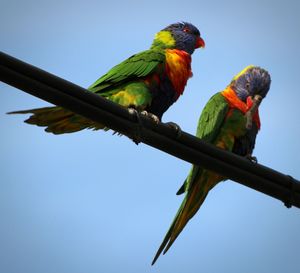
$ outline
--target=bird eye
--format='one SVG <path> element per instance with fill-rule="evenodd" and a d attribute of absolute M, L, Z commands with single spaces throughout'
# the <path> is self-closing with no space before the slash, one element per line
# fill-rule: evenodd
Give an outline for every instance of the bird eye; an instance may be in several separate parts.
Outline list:
<path fill-rule="evenodd" d="M 189 33 L 191 32 L 189 28 L 187 27 L 186 26 L 183 30 L 184 32 Z"/>

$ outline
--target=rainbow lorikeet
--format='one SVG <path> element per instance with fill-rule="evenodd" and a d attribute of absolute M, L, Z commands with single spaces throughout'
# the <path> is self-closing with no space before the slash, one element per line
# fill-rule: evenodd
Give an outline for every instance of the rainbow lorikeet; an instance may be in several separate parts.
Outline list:
<path fill-rule="evenodd" d="M 203 140 L 212 144 L 222 149 L 227 150 L 239 155 L 251 158 L 255 143 L 256 136 L 260 127 L 260 121 L 258 111 L 258 107 L 260 102 L 266 95 L 270 87 L 271 79 L 267 71 L 259 67 L 253 66 L 248 66 L 233 78 L 230 84 L 221 92 L 215 94 L 208 102 L 203 110 L 199 120 L 196 135 Z M 185 193 L 185 197 L 152 263 L 153 265 L 161 253 L 166 253 L 188 222 L 196 213 L 205 199 L 209 191 L 219 182 L 227 178 L 199 166 L 193 165 L 190 172 L 183 185 L 176 194 Z"/>
<path fill-rule="evenodd" d="M 127 108 L 133 108 L 138 111 L 142 111 L 149 112 L 149 116 L 160 120 L 164 112 L 182 95 L 188 79 L 192 76 L 191 65 L 191 56 L 196 48 L 200 48 L 205 46 L 204 40 L 200 36 L 200 31 L 190 23 L 183 22 L 171 24 L 157 33 L 150 49 L 139 53 L 132 56 L 114 67 L 101 77 L 87 89 Z M 88 119 L 61 107 L 56 106 L 35 109 L 11 112 L 12 113 L 26 114 L 31 113 L 32 115 L 24 122 L 41 126 L 46 126 L 45 131 L 55 134 L 59 134 L 75 132 L 86 128 L 99 129 L 105 129 L 104 125 L 96 123 Z"/>

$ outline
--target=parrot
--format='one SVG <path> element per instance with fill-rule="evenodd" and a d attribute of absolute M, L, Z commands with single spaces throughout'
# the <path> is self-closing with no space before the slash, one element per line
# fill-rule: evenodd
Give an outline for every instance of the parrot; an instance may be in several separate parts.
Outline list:
<path fill-rule="evenodd" d="M 255 144 L 256 137 L 261 125 L 259 116 L 258 107 L 263 98 L 267 95 L 271 82 L 271 78 L 268 72 L 264 69 L 254 65 L 250 65 L 245 68 L 233 78 L 229 85 L 222 91 L 217 93 L 211 97 L 203 109 L 198 122 L 196 136 L 202 140 L 215 146 L 251 160 L 256 161 L 252 154 Z M 227 179 L 221 175 L 197 165 L 193 165 L 188 175 L 181 188 L 178 190 L 177 195 L 185 193 L 185 196 L 178 211 L 153 260 L 152 265 L 156 262 L 161 253 L 165 254 L 174 242 L 188 222 L 196 213 L 204 201 L 209 191 L 218 183 Z"/>
<path fill-rule="evenodd" d="M 167 109 L 182 95 L 188 80 L 192 76 L 191 63 L 191 56 L 195 49 L 205 47 L 205 43 L 198 29 L 190 23 L 184 22 L 178 22 L 168 26 L 156 33 L 150 49 L 143 51 L 132 56 L 115 66 L 91 85 L 88 90 L 118 104 L 129 109 L 133 109 L 137 113 L 143 113 L 157 122 L 161 121 L 162 116 Z M 59 134 L 70 133 L 82 130 L 86 128 L 96 130 L 101 129 L 108 130 L 104 124 L 96 123 L 84 117 L 59 106 L 48 107 L 10 112 L 9 114 L 33 114 L 24 122 L 46 127 L 44 131 Z"/>

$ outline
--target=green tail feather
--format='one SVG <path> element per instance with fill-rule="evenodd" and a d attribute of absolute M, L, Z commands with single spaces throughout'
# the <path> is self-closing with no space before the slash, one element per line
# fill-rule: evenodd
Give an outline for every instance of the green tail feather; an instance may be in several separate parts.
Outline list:
<path fill-rule="evenodd" d="M 183 184 L 176 193 L 176 195 L 180 195 L 184 193 L 186 189 L 187 181 L 186 179 Z"/>
<path fill-rule="evenodd" d="M 54 134 L 60 134 L 76 132 L 87 128 L 96 130 L 105 128 L 103 124 L 96 123 L 84 117 L 74 113 L 66 109 L 57 106 L 49 107 L 17 111 L 7 113 L 10 114 L 32 114 L 28 119 L 23 122 L 39 126 L 46 127 L 45 131 L 50 132 Z"/>
<path fill-rule="evenodd" d="M 162 252 L 163 252 L 164 255 L 166 252 L 167 251 L 179 234 L 179 232 L 176 237 L 173 241 L 172 243 L 170 241 L 170 239 L 173 235 L 173 231 L 176 224 L 180 216 L 186 202 L 186 198 L 185 198 L 180 207 L 172 223 L 159 248 L 153 260 L 151 265 L 155 265 L 154 264 Z M 170 242 L 171 244 L 170 246 Z M 163 251 L 164 249 L 164 253 Z"/>
<path fill-rule="evenodd" d="M 198 178 L 193 177 L 193 181 L 190 181 L 191 176 L 189 176 L 183 185 L 178 192 L 186 192 L 184 199 L 171 225 L 152 262 L 152 266 L 154 264 L 162 252 L 165 254 L 173 244 L 181 232 L 190 220 L 195 214 L 203 203 L 209 191 L 217 181 L 214 181 L 214 177 L 210 176 L 206 171 L 200 170 Z"/>

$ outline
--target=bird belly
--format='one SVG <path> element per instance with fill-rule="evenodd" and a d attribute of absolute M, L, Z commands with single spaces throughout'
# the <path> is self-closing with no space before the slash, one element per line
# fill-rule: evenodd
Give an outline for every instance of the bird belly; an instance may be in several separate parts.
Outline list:
<path fill-rule="evenodd" d="M 236 139 L 246 134 L 246 119 L 244 115 L 240 110 L 236 109 L 231 109 L 227 115 L 224 124 L 223 124 L 219 134 L 214 144 L 218 147 L 225 150 L 232 151 Z"/>
<path fill-rule="evenodd" d="M 139 110 L 143 110 L 151 103 L 152 97 L 147 85 L 143 82 L 139 82 L 135 82 L 122 86 L 117 90 L 116 90 L 112 93 L 109 94 L 106 98 L 125 107 L 133 107 Z"/>
<path fill-rule="evenodd" d="M 150 89 L 152 96 L 152 101 L 147 110 L 148 111 L 154 114 L 161 119 L 162 116 L 165 111 L 167 111 L 170 106 L 175 102 L 177 97 L 173 87 L 172 84 L 168 78 L 164 77 L 165 78 L 162 78 L 159 85 L 150 87 Z"/>

